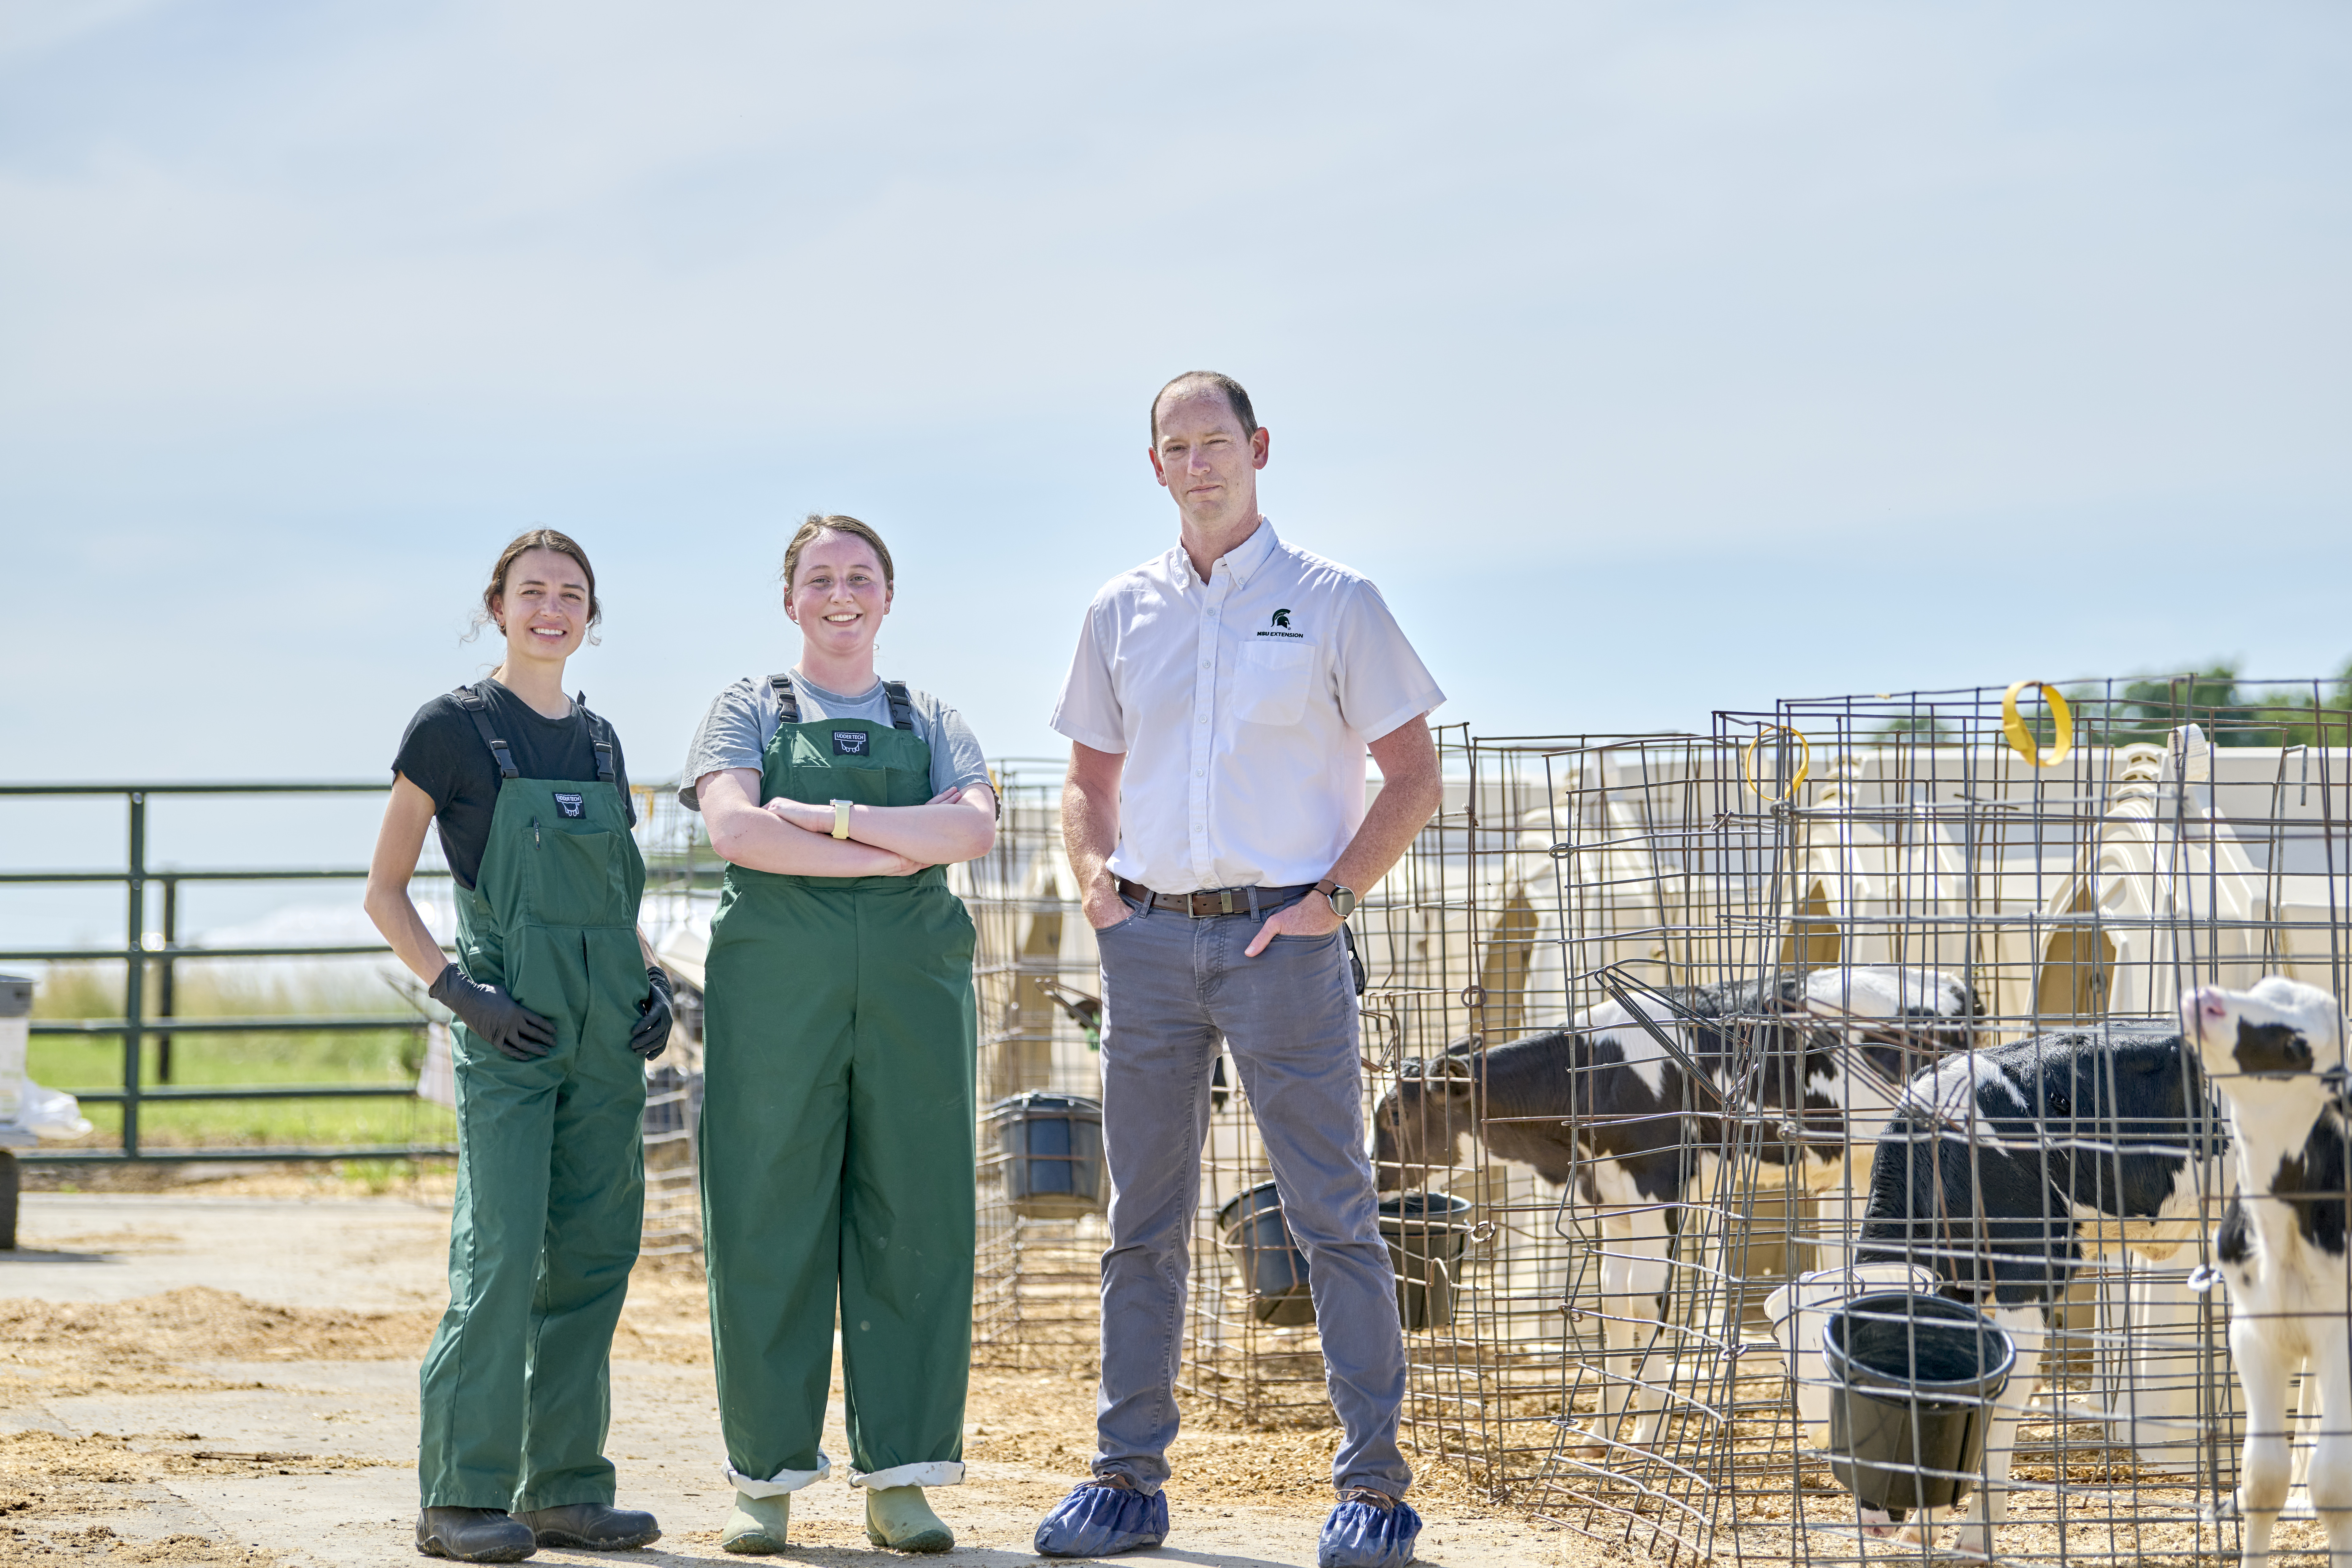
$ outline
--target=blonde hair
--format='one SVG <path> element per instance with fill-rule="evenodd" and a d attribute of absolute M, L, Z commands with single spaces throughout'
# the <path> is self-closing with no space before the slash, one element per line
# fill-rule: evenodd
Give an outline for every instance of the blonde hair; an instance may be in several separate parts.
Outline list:
<path fill-rule="evenodd" d="M 860 537 L 872 547 L 883 573 L 887 587 L 895 587 L 894 563 L 889 550 L 873 526 L 845 514 L 809 514 L 787 546 L 779 577 L 790 600 L 798 564 L 804 549 L 826 531 Z"/>

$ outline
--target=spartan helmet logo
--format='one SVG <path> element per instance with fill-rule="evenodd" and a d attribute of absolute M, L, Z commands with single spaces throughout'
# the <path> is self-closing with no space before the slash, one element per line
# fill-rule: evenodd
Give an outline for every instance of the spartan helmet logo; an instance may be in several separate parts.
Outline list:
<path fill-rule="evenodd" d="M 1286 629 L 1290 626 L 1290 610 L 1286 607 L 1277 609 L 1271 615 L 1271 625 Z"/>

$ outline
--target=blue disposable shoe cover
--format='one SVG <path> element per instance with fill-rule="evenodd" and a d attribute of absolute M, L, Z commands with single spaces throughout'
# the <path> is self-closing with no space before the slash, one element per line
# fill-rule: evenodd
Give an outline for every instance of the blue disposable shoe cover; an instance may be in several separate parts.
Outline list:
<path fill-rule="evenodd" d="M 1366 1502 L 1351 1501 L 1339 1503 L 1323 1528 L 1318 1542 L 1318 1568 L 1403 1568 L 1412 1561 L 1422 1520 L 1411 1507 L 1400 1500 L 1388 1510 Z"/>
<path fill-rule="evenodd" d="M 1076 1557 L 1107 1555 L 1161 1544 L 1170 1528 L 1165 1493 L 1146 1494 L 1124 1488 L 1088 1482 L 1078 1485 L 1041 1521 L 1034 1539 L 1034 1551 L 1043 1555 Z"/>

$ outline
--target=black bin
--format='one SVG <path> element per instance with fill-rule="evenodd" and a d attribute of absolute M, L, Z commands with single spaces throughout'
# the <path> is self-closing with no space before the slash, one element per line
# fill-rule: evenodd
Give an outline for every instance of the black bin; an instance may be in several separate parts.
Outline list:
<path fill-rule="evenodd" d="M 1452 1281 L 1467 1244 L 1469 1203 L 1449 1194 L 1414 1193 L 1382 1202 L 1378 1223 L 1395 1274 L 1401 1322 L 1409 1330 L 1449 1325 L 1453 1312 Z M 1234 1255 L 1249 1294 L 1251 1313 L 1260 1321 L 1275 1327 L 1306 1326 L 1315 1321 L 1307 1262 L 1287 1231 L 1275 1182 L 1256 1185 L 1221 1206 L 1217 1225 L 1225 1247 Z"/>
<path fill-rule="evenodd" d="M 999 1100 L 989 1109 L 1003 1155 L 1006 1196 L 1013 1212 L 1024 1218 L 1073 1218 L 1104 1210 L 1108 1194 L 1102 1156 L 1102 1110 L 1099 1101 L 1086 1097 L 1045 1091 L 1031 1091 Z"/>
<path fill-rule="evenodd" d="M 1381 1202 L 1379 1226 L 1395 1273 L 1401 1321 L 1406 1331 L 1447 1327 L 1453 1319 L 1452 1286 L 1468 1241 L 1470 1203 L 1453 1194 L 1422 1192 L 1406 1194 Z"/>
<path fill-rule="evenodd" d="M 1912 1509 L 1949 1507 L 1973 1489 L 1971 1471 L 1981 1464 L 1987 1426 L 2016 1359 L 2011 1336 L 1969 1306 L 1945 1299 L 1900 1291 L 1880 1291 L 1855 1297 L 1831 1314 L 1822 1335 L 1822 1352 L 1832 1384 L 1828 1446 L 1832 1471 L 1860 1501 L 1900 1520 Z"/>
<path fill-rule="evenodd" d="M 1217 1220 L 1223 1245 L 1234 1255 L 1249 1294 L 1250 1311 L 1260 1322 L 1277 1327 L 1297 1327 L 1315 1321 L 1306 1260 L 1293 1242 L 1284 1219 L 1276 1184 L 1270 1181 L 1253 1187 L 1222 1206 Z"/>

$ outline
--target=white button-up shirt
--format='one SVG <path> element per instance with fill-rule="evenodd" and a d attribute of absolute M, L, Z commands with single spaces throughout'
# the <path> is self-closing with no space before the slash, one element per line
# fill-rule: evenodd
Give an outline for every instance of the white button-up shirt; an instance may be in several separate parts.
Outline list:
<path fill-rule="evenodd" d="M 1065 737 L 1098 751 L 1123 754 L 1119 844 L 1109 863 L 1113 872 L 1160 891 L 1312 883 L 1326 876 L 1361 823 L 1365 801 L 1367 745 L 1444 700 L 1374 585 L 1347 568 L 1282 542 L 1265 520 L 1201 580 L 1181 546 L 1109 581 L 1093 601 L 1051 726 Z"/>

